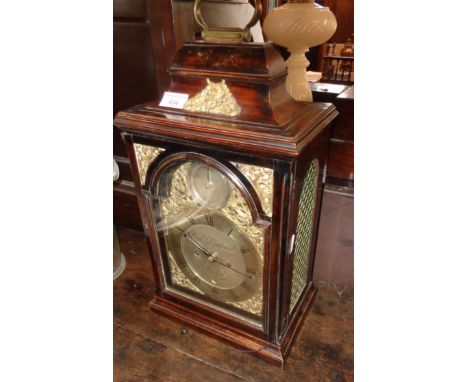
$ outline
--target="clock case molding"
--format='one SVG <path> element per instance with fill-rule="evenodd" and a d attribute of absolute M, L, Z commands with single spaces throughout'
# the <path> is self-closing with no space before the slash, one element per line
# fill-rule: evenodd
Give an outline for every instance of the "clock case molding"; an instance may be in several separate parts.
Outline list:
<path fill-rule="evenodd" d="M 151 256 L 155 281 L 155 295 L 149 306 L 153 311 L 168 316 L 236 346 L 277 365 L 283 365 L 316 292 L 312 282 L 312 277 L 327 156 L 327 147 L 331 125 L 338 113 L 332 104 L 296 102 L 286 93 L 285 83 L 286 69 L 283 59 L 271 44 L 220 45 L 215 43 L 187 43 L 176 53 L 170 68 L 171 83 L 168 91 L 188 93 L 190 98 L 205 88 L 207 79 L 217 83 L 224 80 L 241 108 L 241 113 L 234 117 L 172 109 L 158 106 L 159 101 L 149 102 L 118 113 L 114 121 L 115 125 L 121 132 L 128 151 L 145 233 Z M 239 317 L 232 306 L 214 301 L 201 302 L 186 290 L 182 294 L 172 287 L 167 289 L 162 270 L 169 271 L 164 263 L 165 249 L 159 245 L 151 204 L 158 191 L 154 187 L 160 173 L 172 163 L 181 160 L 197 160 L 213 166 L 236 185 L 248 203 L 254 223 L 266 227 L 263 278 L 263 314 L 259 323 Z M 294 253 L 290 240 L 296 229 L 300 194 L 308 170 L 314 159 L 319 163 L 318 184 L 306 285 L 292 311 L 289 307 Z M 273 169 L 273 213 L 271 218 L 264 213 L 259 197 L 249 181 L 231 162 L 237 162 Z M 144 183 L 140 180 L 134 144 L 141 144 L 164 149 L 149 166 Z M 220 305 L 231 312 L 215 307 Z"/>

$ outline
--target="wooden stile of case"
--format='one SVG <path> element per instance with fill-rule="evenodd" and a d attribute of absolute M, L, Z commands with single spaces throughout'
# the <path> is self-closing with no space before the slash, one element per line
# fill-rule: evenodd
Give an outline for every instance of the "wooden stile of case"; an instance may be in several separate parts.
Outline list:
<path fill-rule="evenodd" d="M 191 42 L 184 45 L 174 56 L 170 69 L 171 82 L 168 92 L 188 94 L 189 98 L 183 110 L 159 106 L 159 101 L 149 102 L 118 113 L 114 121 L 126 143 L 137 193 L 138 202 L 153 266 L 155 281 L 155 293 L 150 305 L 152 311 L 163 314 L 229 343 L 277 365 L 283 365 L 316 293 L 312 277 L 323 187 L 327 163 L 327 149 L 331 126 L 338 113 L 332 104 L 297 102 L 288 95 L 285 85 L 286 68 L 283 59 L 271 44 L 223 44 L 204 42 Z"/>

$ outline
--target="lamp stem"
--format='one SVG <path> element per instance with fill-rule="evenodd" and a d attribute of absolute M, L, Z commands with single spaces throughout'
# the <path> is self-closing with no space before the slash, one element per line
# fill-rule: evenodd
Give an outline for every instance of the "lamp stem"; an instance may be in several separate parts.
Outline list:
<path fill-rule="evenodd" d="M 286 80 L 286 88 L 291 97 L 299 101 L 312 102 L 312 92 L 306 77 L 306 70 L 309 64 L 309 62 L 305 56 L 305 54 L 308 50 L 308 48 L 299 48 L 297 49 L 288 49 L 290 56 L 286 62 L 288 73 Z"/>

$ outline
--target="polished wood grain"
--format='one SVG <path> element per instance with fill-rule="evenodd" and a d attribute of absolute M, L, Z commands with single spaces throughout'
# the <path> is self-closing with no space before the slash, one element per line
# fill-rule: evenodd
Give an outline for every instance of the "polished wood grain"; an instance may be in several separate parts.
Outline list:
<path fill-rule="evenodd" d="M 346 89 L 336 97 L 334 103 L 340 113 L 335 122 L 330 141 L 329 163 L 327 176 L 330 183 L 335 183 L 334 178 L 351 181 L 354 181 L 354 85 Z"/>
<path fill-rule="evenodd" d="M 329 160 L 328 173 L 329 181 L 333 181 L 333 178 L 354 180 L 354 143 L 352 142 L 346 141 L 339 139 L 332 138 L 330 142 L 329 151 Z"/>
<path fill-rule="evenodd" d="M 132 20 L 130 19 L 139 20 L 146 20 L 147 16 L 147 4 L 146 0 L 113 0 L 113 15 L 114 19 L 121 19 Z"/>
<path fill-rule="evenodd" d="M 176 25 L 173 18 L 173 6 L 171 0 L 147 0 L 148 4 L 148 12 L 153 50 L 153 54 L 155 66 L 155 72 L 157 83 L 157 95 L 161 96 L 168 87 L 170 80 L 168 69 L 173 56 L 179 46 L 183 41 L 176 41 Z"/>
<path fill-rule="evenodd" d="M 113 47 L 114 105 L 114 115 L 120 110 L 156 98 L 156 80 L 154 74 L 152 49 L 149 25 L 147 21 L 146 1 L 114 0 L 114 11 L 113 35 L 114 43 Z M 127 153 L 118 133 L 114 130 L 114 154 L 125 157 Z"/>
<path fill-rule="evenodd" d="M 317 296 L 311 310 L 307 314 L 303 327 L 292 350 L 287 365 L 282 369 L 272 367 L 268 363 L 172 320 L 150 312 L 147 303 L 152 298 L 154 281 L 152 275 L 150 258 L 142 234 L 127 230 L 121 230 L 120 234 L 122 251 L 127 258 L 127 266 L 122 274 L 114 283 L 114 382 L 192 381 L 208 381 L 297 382 L 353 381 L 353 290 L 331 284 L 319 283 Z"/>
<path fill-rule="evenodd" d="M 156 98 L 156 83 L 154 75 L 151 41 L 149 31 L 149 27 L 144 19 L 130 20 L 115 19 L 114 24 L 114 66 L 113 70 L 114 76 L 114 114 L 118 111 L 143 102 Z"/>
<path fill-rule="evenodd" d="M 118 111 L 143 102 L 148 101 L 157 97 L 155 73 L 154 69 L 150 30 L 148 20 L 146 0 L 114 0 L 113 5 L 113 112 L 114 116 Z M 137 205 L 135 197 L 135 189 L 129 196 L 129 188 L 133 187 L 132 176 L 126 148 L 119 131 L 114 126 L 113 133 L 113 153 L 120 169 L 121 176 L 118 182 L 114 183 L 114 219 L 117 224 L 138 229 L 142 229 L 141 219 L 138 210 L 133 207 Z"/>
<path fill-rule="evenodd" d="M 327 184 L 342 185 L 344 181 L 351 182 L 349 187 L 353 187 L 354 173 L 354 86 L 318 82 L 318 83 L 311 84 L 314 100 L 321 102 L 330 102 L 334 104 L 339 112 L 339 114 L 335 121 L 330 140 L 327 179 Z"/>
<path fill-rule="evenodd" d="M 187 93 L 191 97 L 205 88 L 207 78 L 217 81 L 223 78 L 242 109 L 240 116 L 231 117 L 193 113 L 160 107 L 157 102 L 152 102 L 132 108 L 118 114 L 114 123 L 126 131 L 140 131 L 159 136 L 163 135 L 179 138 L 178 142 L 184 142 L 185 137 L 192 137 L 196 142 L 213 143 L 224 146 L 226 150 L 235 148 L 234 152 L 251 152 L 255 150 L 256 154 L 268 158 L 296 157 L 338 114 L 331 104 L 296 102 L 287 93 L 284 85 L 285 77 L 284 63 L 279 55 L 275 52 L 270 44 L 253 44 L 245 49 L 247 54 L 237 46 L 230 48 L 214 44 L 188 43 L 176 56 L 172 72 L 170 91 Z M 192 69 L 192 59 L 179 58 L 179 54 L 185 57 L 194 55 L 199 58 L 197 62 L 201 67 L 213 57 L 223 61 L 222 50 L 229 51 L 231 59 L 245 62 L 250 66 L 231 65 L 229 60 L 225 71 L 220 70 L 220 65 L 213 64 L 212 70 Z M 249 74 L 249 70 L 252 66 L 264 68 Z"/>
<path fill-rule="evenodd" d="M 316 102 L 328 102 L 335 103 L 336 99 L 339 95 L 347 90 L 349 86 L 341 84 L 334 84 L 325 82 L 321 82 L 309 83 L 313 96 L 313 100 Z"/>
<path fill-rule="evenodd" d="M 326 6 L 333 12 L 336 18 L 337 22 L 337 29 L 334 35 L 331 37 L 330 42 L 335 42 L 342 43 L 352 36 L 354 32 L 354 0 L 324 0 L 320 2 Z"/>
<path fill-rule="evenodd" d="M 114 222 L 117 226 L 131 228 L 138 231 L 143 232 L 143 225 L 134 187 L 121 186 L 114 186 L 113 197 L 113 214 Z"/>

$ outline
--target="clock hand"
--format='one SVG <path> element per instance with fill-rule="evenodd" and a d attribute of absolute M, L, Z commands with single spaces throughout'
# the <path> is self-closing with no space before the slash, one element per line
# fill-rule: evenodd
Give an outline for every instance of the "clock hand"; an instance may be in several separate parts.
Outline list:
<path fill-rule="evenodd" d="M 250 278 L 251 280 L 253 277 L 253 276 L 239 271 L 234 268 L 231 267 L 229 263 L 226 263 L 226 264 L 219 261 L 215 258 L 214 261 L 215 262 L 221 265 L 222 265 L 227 268 L 244 276 L 246 276 Z"/>
<path fill-rule="evenodd" d="M 204 253 L 205 255 L 209 256 L 213 256 L 213 254 L 203 246 L 188 233 L 185 233 L 184 231 L 183 236 L 186 238 L 190 241 Z"/>
<path fill-rule="evenodd" d="M 207 167 L 207 182 L 205 183 L 205 187 L 208 189 L 212 189 L 213 185 L 211 178 L 211 172 L 210 167 Z"/>
<path fill-rule="evenodd" d="M 211 262 L 215 262 L 231 270 L 240 274 L 248 277 L 252 279 L 253 277 L 250 275 L 239 271 L 234 268 L 231 267 L 229 263 L 224 263 L 218 260 L 217 259 L 213 253 L 212 253 L 208 250 L 189 234 L 184 232 L 183 235 L 186 238 L 190 241 L 197 247 L 208 257 Z"/>

